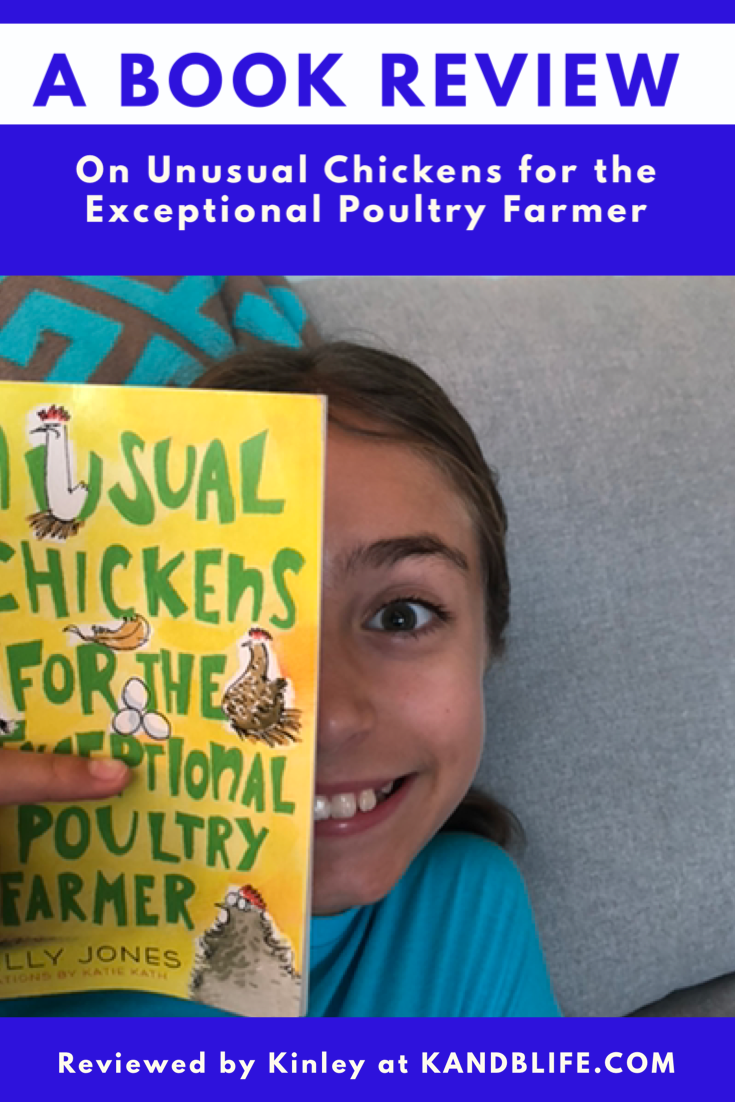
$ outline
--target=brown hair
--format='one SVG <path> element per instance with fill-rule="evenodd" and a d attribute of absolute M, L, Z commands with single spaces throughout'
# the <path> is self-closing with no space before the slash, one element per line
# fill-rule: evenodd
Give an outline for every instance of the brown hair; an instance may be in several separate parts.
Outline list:
<path fill-rule="evenodd" d="M 471 512 L 477 531 L 485 580 L 487 634 L 492 658 L 503 652 L 503 631 L 508 621 L 510 589 L 505 552 L 507 516 L 493 476 L 472 430 L 441 387 L 414 363 L 393 354 L 347 342 L 333 342 L 313 348 L 294 350 L 278 346 L 232 356 L 197 380 L 196 386 L 221 389 L 320 394 L 329 399 L 329 420 L 352 432 L 401 442 L 423 451 L 449 475 Z M 479 833 L 505 846 L 520 829 L 515 816 L 490 797 L 472 788 L 442 829 Z M 350 420 L 351 414 L 358 417 L 359 425 Z"/>

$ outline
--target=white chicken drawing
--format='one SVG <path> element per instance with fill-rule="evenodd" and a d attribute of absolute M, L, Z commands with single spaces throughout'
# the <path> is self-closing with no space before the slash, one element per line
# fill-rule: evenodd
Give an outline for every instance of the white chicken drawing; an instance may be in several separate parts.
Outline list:
<path fill-rule="evenodd" d="M 73 486 L 72 463 L 68 433 L 68 425 L 71 415 L 63 407 L 52 405 L 38 412 L 41 424 L 31 432 L 45 434 L 45 485 L 47 508 L 28 517 L 29 524 L 38 540 L 46 538 L 64 540 L 76 535 L 83 522 L 78 519 L 88 497 L 88 485 L 82 481 Z"/>

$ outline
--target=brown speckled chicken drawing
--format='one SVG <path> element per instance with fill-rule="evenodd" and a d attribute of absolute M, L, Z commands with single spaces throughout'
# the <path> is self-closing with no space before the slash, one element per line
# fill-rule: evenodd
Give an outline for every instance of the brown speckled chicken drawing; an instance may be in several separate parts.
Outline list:
<path fill-rule="evenodd" d="M 191 1000 L 248 1016 L 294 1016 L 299 1013 L 301 994 L 301 979 L 295 967 L 293 950 L 288 940 L 278 929 L 259 892 L 250 885 L 228 890 L 214 922 L 196 942 L 196 954 L 190 981 Z"/>
<path fill-rule="evenodd" d="M 253 626 L 241 646 L 249 653 L 247 666 L 230 683 L 223 694 L 221 706 L 233 729 L 240 738 L 265 742 L 268 746 L 285 745 L 297 741 L 300 728 L 300 710 L 288 706 L 289 681 L 281 676 L 269 677 L 269 668 L 272 664 L 270 648 L 272 637 L 267 631 Z"/>

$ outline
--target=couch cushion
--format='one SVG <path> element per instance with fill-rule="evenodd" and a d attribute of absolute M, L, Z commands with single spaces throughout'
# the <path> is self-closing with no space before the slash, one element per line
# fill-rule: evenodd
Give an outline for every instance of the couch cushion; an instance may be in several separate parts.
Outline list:
<path fill-rule="evenodd" d="M 735 437 L 735 284 L 729 279 L 628 278 L 542 279 L 351 278 L 312 280 L 298 287 L 322 335 L 375 342 L 414 358 L 437 377 L 473 422 L 491 462 L 497 467 L 510 516 L 510 558 L 513 592 L 508 654 L 487 679 L 488 739 L 480 777 L 519 814 L 529 840 L 520 861 L 529 885 L 558 998 L 568 1015 L 617 1015 L 735 969 Z"/>

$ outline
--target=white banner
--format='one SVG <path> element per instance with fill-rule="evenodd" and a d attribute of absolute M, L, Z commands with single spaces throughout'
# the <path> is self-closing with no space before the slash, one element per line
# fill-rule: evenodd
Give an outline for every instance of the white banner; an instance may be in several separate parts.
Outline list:
<path fill-rule="evenodd" d="M 45 123 L 209 123 L 492 124 L 584 123 L 730 124 L 735 122 L 735 26 L 728 25 L 303 25 L 3 25 L 0 41 L 0 123 Z"/>

